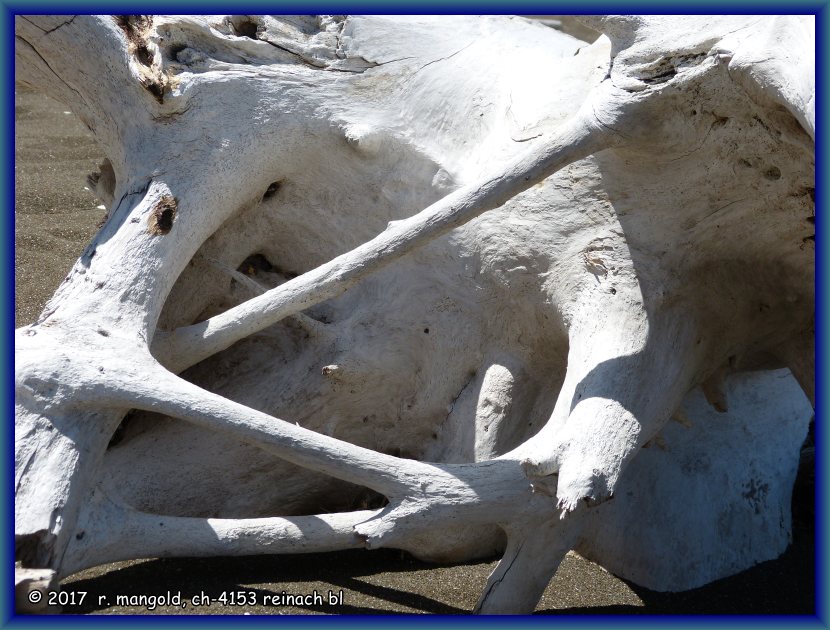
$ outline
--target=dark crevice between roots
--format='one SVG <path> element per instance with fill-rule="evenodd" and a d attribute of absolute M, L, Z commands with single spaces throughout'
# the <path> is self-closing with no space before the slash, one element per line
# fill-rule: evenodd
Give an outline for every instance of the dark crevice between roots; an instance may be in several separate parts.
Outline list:
<path fill-rule="evenodd" d="M 278 272 L 277 268 L 262 254 L 258 253 L 249 256 L 241 263 L 237 270 L 242 273 L 249 276 L 255 275 L 259 272 Z"/>
<path fill-rule="evenodd" d="M 262 253 L 256 253 L 247 257 L 236 270 L 248 276 L 254 276 L 261 272 L 278 274 L 287 280 L 293 279 L 300 274 L 284 269 L 273 263 Z"/>
<path fill-rule="evenodd" d="M 360 510 L 372 510 L 384 508 L 390 503 L 387 497 L 373 490 L 364 487 L 355 497 L 352 503 L 349 507 L 349 511 Z"/>
<path fill-rule="evenodd" d="M 31 534 L 19 535 L 15 534 L 15 562 L 20 562 L 22 567 L 29 568 L 51 568 L 53 561 L 54 545 L 56 540 L 56 536 L 44 529 Z"/>
<path fill-rule="evenodd" d="M 286 269 L 273 262 L 262 253 L 254 253 L 245 258 L 237 268 L 237 271 L 249 277 L 255 277 L 260 274 L 265 273 L 280 275 L 285 282 L 291 280 L 302 274 L 297 272 Z M 305 316 L 322 324 L 332 324 L 333 318 L 330 311 L 331 307 L 327 304 L 319 304 L 304 310 Z"/>
<path fill-rule="evenodd" d="M 107 446 L 107 450 L 109 450 L 122 442 L 125 436 L 127 428 L 137 413 L 137 409 L 130 409 L 124 417 L 121 422 L 115 430 Z"/>

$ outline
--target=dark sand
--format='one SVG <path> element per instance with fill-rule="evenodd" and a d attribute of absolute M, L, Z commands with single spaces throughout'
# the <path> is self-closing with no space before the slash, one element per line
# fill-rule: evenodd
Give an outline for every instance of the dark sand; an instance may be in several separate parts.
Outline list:
<path fill-rule="evenodd" d="M 88 570 L 65 580 L 62 590 L 75 593 L 76 602 L 86 592 L 82 606 L 65 606 L 64 613 L 101 614 L 309 614 L 467 613 L 474 605 L 496 561 L 455 566 L 430 566 L 396 550 L 273 557 L 149 560 L 117 563 Z M 88 131 L 63 105 L 19 88 L 16 93 L 15 235 L 16 326 L 32 322 L 87 244 L 104 214 L 92 193 L 85 189 L 85 176 L 94 170 L 101 156 Z M 547 614 L 814 614 L 814 547 L 811 485 L 808 479 L 800 487 L 797 500 L 793 543 L 783 557 L 693 591 L 671 594 L 656 593 L 622 581 L 595 564 L 569 553 L 544 595 L 536 611 Z M 343 605 L 282 606 L 262 603 L 283 593 L 302 595 L 316 591 L 324 596 L 343 591 Z M 145 606 L 116 605 L 116 596 L 162 595 L 180 593 L 188 607 L 162 606 L 149 611 Z M 228 602 L 194 607 L 190 599 L 204 593 L 213 600 L 225 593 Z M 256 605 L 231 605 L 239 590 L 248 601 L 255 597 Z"/>

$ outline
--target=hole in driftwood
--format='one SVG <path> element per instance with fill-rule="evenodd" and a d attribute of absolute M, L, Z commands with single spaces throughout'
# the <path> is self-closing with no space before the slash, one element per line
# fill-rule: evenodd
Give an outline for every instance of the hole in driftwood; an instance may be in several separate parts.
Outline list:
<path fill-rule="evenodd" d="M 174 61 L 178 61 L 178 57 L 179 53 L 180 53 L 188 48 L 188 46 L 184 44 L 174 44 L 167 47 L 166 51 L 166 55 L 170 60 Z"/>
<path fill-rule="evenodd" d="M 162 196 L 156 203 L 151 211 L 148 221 L 148 230 L 151 234 L 158 235 L 165 235 L 171 231 L 175 218 L 177 209 L 177 200 L 169 194 Z"/>
<path fill-rule="evenodd" d="M 233 16 L 231 19 L 231 24 L 237 36 L 257 39 L 258 23 L 248 16 Z"/>
<path fill-rule="evenodd" d="M 148 67 L 152 65 L 153 59 L 153 55 L 145 44 L 141 44 L 135 47 L 135 56 L 138 61 L 143 65 Z"/>
<path fill-rule="evenodd" d="M 773 166 L 765 171 L 764 176 L 766 179 L 774 181 L 780 179 L 782 175 L 780 170 L 777 166 Z"/>
<path fill-rule="evenodd" d="M 715 119 L 711 127 L 712 129 L 721 127 L 727 124 L 729 117 L 719 116 L 715 115 Z"/>
<path fill-rule="evenodd" d="M 146 32 L 151 28 L 153 21 L 153 17 L 149 15 L 114 15 L 113 18 L 116 23 L 124 33 L 128 41 L 133 44 L 138 44 Z"/>
<path fill-rule="evenodd" d="M 140 15 L 118 15 L 113 17 L 115 22 L 123 32 L 127 40 L 129 51 L 135 61 L 148 69 L 139 79 L 142 86 L 149 91 L 159 103 L 163 103 L 166 78 L 163 74 L 149 70 L 153 64 L 154 54 L 151 49 L 148 38 L 153 22 L 152 16 Z"/>
<path fill-rule="evenodd" d="M 262 199 L 263 201 L 271 198 L 276 195 L 279 190 L 281 186 L 281 181 L 275 181 L 270 184 L 263 195 Z"/>
<path fill-rule="evenodd" d="M 146 36 L 152 26 L 153 20 L 152 16 L 144 15 L 115 15 L 114 20 L 124 33 L 128 42 L 129 42 L 131 51 L 138 62 L 145 66 L 152 66 L 153 56 L 147 45 Z"/>

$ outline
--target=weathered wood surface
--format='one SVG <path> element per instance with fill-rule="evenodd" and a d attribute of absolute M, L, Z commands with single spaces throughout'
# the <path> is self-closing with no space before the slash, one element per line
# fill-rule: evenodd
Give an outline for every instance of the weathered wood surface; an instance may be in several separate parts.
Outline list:
<path fill-rule="evenodd" d="M 813 389 L 814 91 L 811 20 L 791 17 L 609 17 L 589 22 L 606 35 L 591 45 L 519 18 L 20 16 L 16 22 L 18 76 L 65 102 L 93 131 L 108 159 L 95 182 L 110 216 L 36 323 L 16 332 L 16 547 L 22 565 L 49 569 L 62 576 L 95 563 L 128 557 L 391 547 L 438 559 L 466 559 L 506 549 L 478 604 L 482 612 L 529 612 L 566 551 L 576 546 L 602 564 L 655 589 L 689 588 L 777 555 L 789 539 L 789 496 Z M 147 526 L 150 513 L 169 515 L 168 537 Z M 651 532 L 638 549 L 627 536 L 630 531 Z M 788 372 L 732 374 L 786 366 Z"/>

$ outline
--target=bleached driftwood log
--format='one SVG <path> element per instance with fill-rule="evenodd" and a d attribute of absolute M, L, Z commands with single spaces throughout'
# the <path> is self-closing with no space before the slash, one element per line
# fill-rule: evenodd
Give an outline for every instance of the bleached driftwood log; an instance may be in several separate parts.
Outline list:
<path fill-rule="evenodd" d="M 52 569 L 59 577 L 98 563 L 134 557 L 318 551 L 356 547 L 398 547 L 432 559 L 465 559 L 505 550 L 476 607 L 481 612 L 530 612 L 567 550 L 576 547 L 601 563 L 652 588 L 679 589 L 706 582 L 781 553 L 789 535 L 789 493 L 807 421 L 813 386 L 814 94 L 811 17 L 586 17 L 604 36 L 591 45 L 520 18 L 22 16 L 16 22 L 17 77 L 67 103 L 93 131 L 108 159 L 91 181 L 109 204 L 108 219 L 34 325 L 16 331 L 16 555 L 24 567 Z M 732 375 L 736 372 L 784 367 L 788 371 Z"/>

